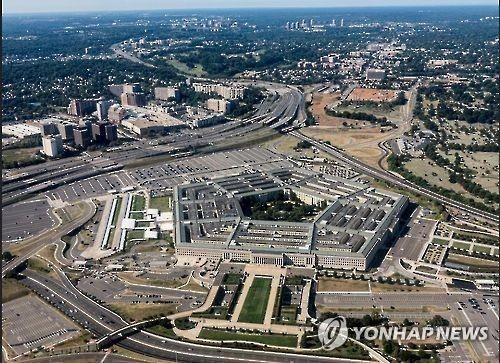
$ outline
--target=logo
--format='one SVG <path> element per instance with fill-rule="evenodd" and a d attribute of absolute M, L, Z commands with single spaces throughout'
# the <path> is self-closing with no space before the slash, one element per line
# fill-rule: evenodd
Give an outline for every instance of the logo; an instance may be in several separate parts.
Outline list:
<path fill-rule="evenodd" d="M 345 317 L 341 316 L 338 316 L 334 318 L 329 318 L 321 322 L 318 328 L 318 335 L 319 339 L 322 344 L 323 348 L 327 350 L 332 350 L 343 345 L 346 341 L 348 336 L 348 330 Z"/>

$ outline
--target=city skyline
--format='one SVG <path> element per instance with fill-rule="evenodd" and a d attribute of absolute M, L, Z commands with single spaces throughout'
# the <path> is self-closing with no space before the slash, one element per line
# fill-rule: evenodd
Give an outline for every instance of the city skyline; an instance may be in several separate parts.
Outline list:
<path fill-rule="evenodd" d="M 240 0 L 236 3 L 225 0 L 219 0 L 211 1 L 209 5 L 204 1 L 198 0 L 192 0 L 188 4 L 184 3 L 180 4 L 174 1 L 168 0 L 161 1 L 147 0 L 138 3 L 134 1 L 127 0 L 123 1 L 111 0 L 104 3 L 101 1 L 93 0 L 82 2 L 76 5 L 62 0 L 53 0 L 41 2 L 34 0 L 27 0 L 22 2 L 11 0 L 3 1 L 2 8 L 3 14 L 32 13 L 70 12 L 128 10 L 193 9 L 238 8 L 296 8 L 319 7 L 358 7 L 415 6 L 400 0 L 383 0 L 377 1 L 374 5 L 373 1 L 360 0 L 353 2 L 351 1 L 339 0 L 332 2 L 328 0 L 314 0 L 304 5 L 303 1 L 293 0 L 276 0 L 271 3 L 261 0 Z M 418 6 L 472 6 L 497 5 L 497 2 L 492 0 L 423 0 L 419 2 Z"/>

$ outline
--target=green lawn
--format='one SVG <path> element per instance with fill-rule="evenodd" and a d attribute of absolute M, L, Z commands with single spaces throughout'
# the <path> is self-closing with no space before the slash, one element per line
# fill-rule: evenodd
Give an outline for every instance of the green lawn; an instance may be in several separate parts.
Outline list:
<path fill-rule="evenodd" d="M 170 203 L 171 197 L 169 196 L 163 196 L 159 197 L 152 197 L 150 200 L 150 208 L 155 209 L 157 209 L 163 212 L 170 211 L 171 211 Z"/>
<path fill-rule="evenodd" d="M 454 241 L 452 245 L 454 247 L 460 249 L 468 250 L 470 248 L 470 244 L 461 242 L 458 242 Z"/>
<path fill-rule="evenodd" d="M 443 245 L 447 245 L 450 243 L 448 242 L 450 241 L 437 238 L 434 238 L 432 241 L 433 244 Z"/>
<path fill-rule="evenodd" d="M 491 248 L 490 247 L 480 246 L 475 245 L 473 248 L 474 253 L 475 252 L 484 253 L 490 254 L 491 250 Z"/>
<path fill-rule="evenodd" d="M 117 198 L 116 208 L 115 208 L 112 220 L 112 223 L 115 227 L 118 221 L 118 217 L 120 212 L 122 200 L 122 198 L 120 197 Z"/>
<path fill-rule="evenodd" d="M 137 194 L 133 196 L 132 205 L 131 211 L 141 211 L 145 210 L 145 202 L 146 204 L 145 198 L 143 195 Z"/>
<path fill-rule="evenodd" d="M 253 342 L 276 346 L 295 347 L 297 346 L 297 336 L 291 335 L 269 334 L 251 334 L 247 333 L 222 330 L 210 329 L 205 328 L 202 329 L 198 338 L 203 339 L 220 341 L 227 340 L 233 340 Z"/>
<path fill-rule="evenodd" d="M 180 71 L 189 75 L 197 76 L 198 77 L 206 75 L 206 73 L 203 69 L 202 65 L 198 64 L 195 65 L 195 68 L 189 68 L 186 64 L 175 59 L 169 59 L 171 60 L 167 60 L 167 63 L 171 65 Z"/>
<path fill-rule="evenodd" d="M 253 281 L 246 298 L 238 320 L 239 322 L 256 323 L 263 323 L 265 317 L 272 279 L 268 278 L 256 277 Z"/>
<path fill-rule="evenodd" d="M 242 278 L 242 274 L 234 273 L 226 273 L 224 277 L 222 283 L 228 285 L 235 285 L 239 284 Z"/>
<path fill-rule="evenodd" d="M 127 231 L 125 239 L 127 241 L 129 241 L 133 239 L 143 238 L 144 236 L 144 231 L 142 230 L 130 230 L 132 231 Z"/>
<path fill-rule="evenodd" d="M 144 219 L 144 213 L 142 212 L 130 212 L 129 218 L 135 219 L 139 220 Z"/>

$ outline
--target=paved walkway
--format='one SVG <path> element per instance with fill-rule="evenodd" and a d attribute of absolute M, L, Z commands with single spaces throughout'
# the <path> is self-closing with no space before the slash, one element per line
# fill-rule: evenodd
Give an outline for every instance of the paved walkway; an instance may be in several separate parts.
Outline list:
<path fill-rule="evenodd" d="M 255 276 L 256 275 L 252 273 L 247 276 L 247 277 L 244 282 L 244 284 L 242 292 L 238 300 L 233 313 L 231 320 L 232 324 L 237 322 L 243 307 L 244 302 L 246 299 L 251 285 L 252 285 Z"/>

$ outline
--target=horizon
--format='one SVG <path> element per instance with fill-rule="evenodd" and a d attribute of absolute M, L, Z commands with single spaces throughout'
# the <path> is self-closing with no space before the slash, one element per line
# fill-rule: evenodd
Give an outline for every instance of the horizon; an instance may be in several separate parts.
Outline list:
<path fill-rule="evenodd" d="M 158 1 L 147 0 L 142 2 L 140 6 L 136 6 L 136 2 L 111 0 L 103 4 L 96 0 L 83 2 L 83 6 L 67 8 L 67 4 L 60 0 L 44 1 L 42 7 L 39 1 L 30 0 L 20 3 L 15 0 L 7 0 L 2 3 L 2 15 L 56 14 L 61 13 L 81 13 L 104 12 L 149 11 L 166 11 L 170 10 L 183 11 L 226 10 L 230 10 L 287 9 L 308 9 L 315 8 L 319 9 L 380 8 L 396 8 L 400 7 L 409 8 L 444 7 L 489 7 L 498 6 L 498 2 L 490 0 L 443 0 L 439 1 L 426 0 L 417 5 L 397 0 L 383 0 L 374 5 L 373 2 L 364 0 L 355 4 L 342 0 L 333 5 L 322 0 L 313 1 L 313 5 L 305 6 L 299 0 L 274 1 L 272 6 L 267 6 L 262 0 L 242 0 L 239 5 L 234 3 L 229 6 L 222 5 L 223 0 L 216 1 L 214 6 L 202 6 L 203 1 L 196 0 L 192 2 L 194 6 L 158 6 Z"/>

